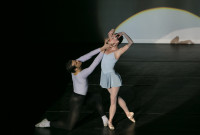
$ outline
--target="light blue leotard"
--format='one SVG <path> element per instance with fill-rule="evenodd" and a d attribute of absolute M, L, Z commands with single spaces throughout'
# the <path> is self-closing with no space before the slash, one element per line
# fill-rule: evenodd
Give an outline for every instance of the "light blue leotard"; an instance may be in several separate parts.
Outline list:
<path fill-rule="evenodd" d="M 101 73 L 100 84 L 102 88 L 105 88 L 118 87 L 122 85 L 122 81 L 120 76 L 119 74 L 115 72 L 114 67 L 117 61 L 117 59 L 115 57 L 114 52 L 113 52 L 109 54 L 104 54 L 101 64 Z"/>

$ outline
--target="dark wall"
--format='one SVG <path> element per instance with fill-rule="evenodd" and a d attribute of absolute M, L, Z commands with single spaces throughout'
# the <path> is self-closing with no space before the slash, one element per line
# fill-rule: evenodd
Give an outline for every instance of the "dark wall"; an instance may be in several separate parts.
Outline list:
<path fill-rule="evenodd" d="M 101 41 L 101 37 L 98 32 L 97 21 L 97 6 L 96 2 L 92 0 L 82 1 L 81 0 L 75 1 L 68 1 L 60 0 L 56 1 L 52 0 L 42 0 L 38 2 L 33 1 L 31 2 L 29 1 L 25 2 L 24 23 L 24 37 L 25 41 L 37 43 L 75 43 L 94 43 Z"/>

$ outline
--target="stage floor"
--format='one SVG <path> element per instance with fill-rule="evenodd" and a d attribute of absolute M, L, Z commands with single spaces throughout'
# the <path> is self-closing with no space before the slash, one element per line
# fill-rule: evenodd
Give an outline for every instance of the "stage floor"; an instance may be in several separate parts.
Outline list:
<path fill-rule="evenodd" d="M 128 120 L 121 108 L 117 107 L 117 111 L 113 123 L 116 129 L 112 131 L 107 127 L 103 127 L 101 119 L 97 113 L 87 109 L 82 110 L 80 119 L 77 123 L 78 125 L 70 132 L 64 130 L 52 128 L 35 128 L 34 135 L 196 135 L 200 133 L 200 108 L 199 110 L 200 102 L 200 84 L 199 86 L 200 78 L 200 45 L 185 46 L 159 45 L 155 44 L 151 45 L 147 44 L 136 44 L 127 51 L 120 59 L 116 65 L 115 69 L 122 77 L 123 85 L 120 89 L 119 95 L 123 97 L 127 104 L 130 110 L 135 112 L 136 123 L 135 124 Z M 45 117 L 52 120 L 61 115 L 67 115 L 69 109 L 67 104 L 69 100 L 70 94 L 72 91 L 72 84 L 70 81 L 66 88 L 66 92 L 64 92 L 59 100 L 52 104 L 40 119 L 41 120 Z M 88 79 L 89 85 L 89 92 L 100 92 L 103 98 L 103 104 L 105 108 L 106 114 L 108 117 L 109 103 L 109 95 L 106 89 L 102 89 L 99 85 L 100 73 L 100 64 Z M 84 64 L 87 68 L 93 60 L 93 59 Z"/>
<path fill-rule="evenodd" d="M 35 130 L 34 135 L 196 135 L 200 133 L 199 126 L 200 116 L 198 115 L 186 115 L 165 114 L 167 115 L 159 114 L 136 114 L 135 118 L 137 122 L 133 123 L 126 118 L 124 114 L 120 113 L 116 113 L 114 122 L 115 130 L 111 130 L 107 127 L 103 127 L 102 121 L 98 114 L 90 112 L 87 113 L 83 113 L 81 114 L 81 118 L 76 127 L 71 131 L 66 131 L 62 129 L 50 128 L 35 128 Z M 62 113 L 67 114 L 67 112 L 49 112 L 46 114 L 48 118 L 52 118 L 56 116 L 58 116 Z"/>

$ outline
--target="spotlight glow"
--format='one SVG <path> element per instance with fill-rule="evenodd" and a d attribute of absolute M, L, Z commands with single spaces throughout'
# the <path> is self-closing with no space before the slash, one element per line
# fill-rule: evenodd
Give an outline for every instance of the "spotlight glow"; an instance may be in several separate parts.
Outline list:
<path fill-rule="evenodd" d="M 135 42 L 136 43 L 170 43 L 170 42 L 175 36 L 179 36 L 181 40 L 191 40 L 195 43 L 200 43 L 200 17 L 187 11 L 180 9 L 171 8 L 165 7 L 161 7 L 159 8 L 155 8 L 142 11 L 130 17 L 117 26 L 116 31 L 117 32 L 123 31 L 127 33 Z M 123 43 L 127 43 L 126 39 L 125 41 L 124 39 Z"/>

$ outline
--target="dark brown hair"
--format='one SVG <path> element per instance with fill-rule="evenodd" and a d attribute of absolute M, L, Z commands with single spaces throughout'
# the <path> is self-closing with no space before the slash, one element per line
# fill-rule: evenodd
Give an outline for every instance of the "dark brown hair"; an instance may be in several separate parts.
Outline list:
<path fill-rule="evenodd" d="M 118 39 L 119 41 L 119 45 L 123 40 L 123 36 L 122 36 Z"/>
<path fill-rule="evenodd" d="M 123 36 L 122 36 L 118 38 L 119 43 L 120 44 L 123 40 Z M 114 34 L 118 36 L 117 37 L 120 35 L 117 33 Z"/>
<path fill-rule="evenodd" d="M 75 71 L 76 67 L 74 66 L 72 66 L 72 60 L 70 60 L 66 63 L 66 67 L 67 71 L 71 73 L 71 72 L 74 73 L 75 73 Z"/>

